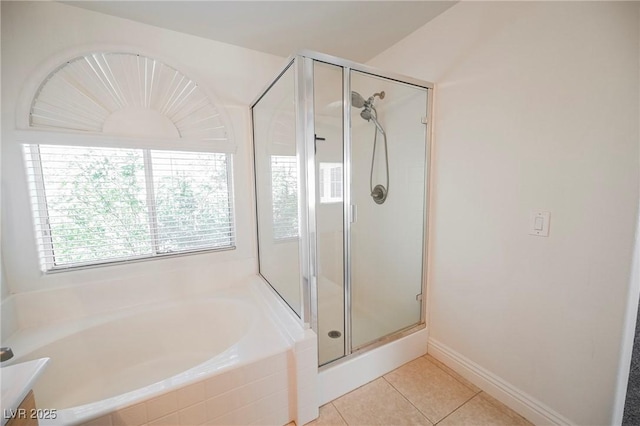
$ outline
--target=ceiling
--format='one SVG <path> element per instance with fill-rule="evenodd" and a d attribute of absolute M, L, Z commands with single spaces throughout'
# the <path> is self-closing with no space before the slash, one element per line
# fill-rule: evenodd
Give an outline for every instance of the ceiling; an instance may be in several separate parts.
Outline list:
<path fill-rule="evenodd" d="M 360 62 L 366 62 L 399 41 L 455 4 L 455 1 L 69 1 L 64 3 L 74 6 L 136 21 L 285 57 L 303 48 L 309 49 Z"/>

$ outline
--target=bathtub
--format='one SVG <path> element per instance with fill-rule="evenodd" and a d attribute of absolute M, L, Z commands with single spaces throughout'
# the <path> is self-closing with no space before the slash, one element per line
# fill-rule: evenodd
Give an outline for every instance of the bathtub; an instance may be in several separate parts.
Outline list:
<path fill-rule="evenodd" d="M 157 304 L 147 305 L 18 332 L 5 342 L 17 354 L 12 364 L 48 356 L 52 360 L 34 388 L 38 408 L 55 410 L 56 419 L 42 419 L 41 424 L 69 425 L 216 424 L 255 424 L 284 425 L 293 419 L 301 425 L 317 417 L 317 346 L 315 333 L 303 328 L 292 314 L 259 277 L 253 277 L 245 283 L 214 293 Z"/>

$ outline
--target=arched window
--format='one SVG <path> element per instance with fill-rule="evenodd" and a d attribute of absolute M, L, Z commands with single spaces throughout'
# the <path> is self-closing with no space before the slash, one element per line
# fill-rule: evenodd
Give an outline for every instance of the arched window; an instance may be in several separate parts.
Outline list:
<path fill-rule="evenodd" d="M 18 135 L 24 143 L 39 253 L 43 270 L 52 271 L 170 255 L 235 248 L 234 232 L 231 163 L 234 146 L 230 139 L 224 113 L 212 103 L 211 98 L 197 83 L 174 68 L 149 57 L 128 53 L 90 53 L 66 62 L 51 73 L 41 84 L 32 100 L 29 115 L 29 129 Z"/>

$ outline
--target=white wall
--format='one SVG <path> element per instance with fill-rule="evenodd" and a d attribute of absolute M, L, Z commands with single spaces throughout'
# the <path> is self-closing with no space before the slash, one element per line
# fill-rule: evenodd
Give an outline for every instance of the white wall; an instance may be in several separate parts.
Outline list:
<path fill-rule="evenodd" d="M 374 66 L 436 82 L 431 239 L 429 320 L 431 340 L 467 359 L 569 420 L 579 424 L 609 424 L 611 420 L 638 205 L 639 159 L 638 4 L 605 2 L 461 2 L 370 62 Z M 550 237 L 528 236 L 529 213 L 536 209 L 551 211 Z"/>
<path fill-rule="evenodd" d="M 8 296 L 9 292 L 4 275 L 4 270 L 2 253 L 2 249 L 0 244 L 0 300 L 2 300 Z M 2 185 L 0 185 L 0 210 L 1 212 L 2 200 Z M 1 80 L 2 71 L 2 67 L 1 54 L 0 56 L 0 82 Z M 0 7 L 0 46 L 1 44 L 1 9 Z M 2 162 L 1 160 L 2 156 L 1 149 L 0 150 L 0 174 L 1 172 L 1 166 Z M 0 100 L 2 96 L 2 86 L 0 83 Z M 1 132 L 2 125 L 0 121 L 0 134 Z M 0 230 L 0 239 L 1 237 L 1 228 Z M 1 222 L 1 214 L 0 216 L 0 224 Z M 0 140 L 0 145 L 2 143 Z"/>
<path fill-rule="evenodd" d="M 10 292 L 17 295 L 18 315 L 22 320 L 26 310 L 35 310 L 36 303 L 54 318 L 64 314 L 64 307 L 52 308 L 53 301 L 64 304 L 70 296 L 78 310 L 98 302 L 92 299 L 113 298 L 113 303 L 136 303 L 182 291 L 191 283 L 197 282 L 200 287 L 227 285 L 220 280 L 237 278 L 255 272 L 255 226 L 253 198 L 251 193 L 250 134 L 247 106 L 283 64 L 283 58 L 96 13 L 54 2 L 2 2 L 2 250 L 6 283 Z M 22 157 L 13 132 L 16 126 L 16 106 L 22 91 L 30 84 L 33 74 L 51 71 L 70 52 L 84 53 L 93 46 L 116 46 L 151 55 L 168 62 L 214 93 L 219 104 L 229 112 L 238 149 L 234 159 L 234 173 L 237 238 L 237 249 L 232 251 L 150 261 L 129 265 L 104 267 L 80 271 L 43 275 L 39 269 Z M 59 289 L 58 293 L 52 294 L 37 291 Z M 160 289 L 164 284 L 173 285 L 172 290 Z M 27 294 L 37 297 L 37 301 L 27 298 Z M 70 292 L 64 289 L 71 286 L 77 289 Z M 131 296 L 137 291 L 139 298 Z"/>

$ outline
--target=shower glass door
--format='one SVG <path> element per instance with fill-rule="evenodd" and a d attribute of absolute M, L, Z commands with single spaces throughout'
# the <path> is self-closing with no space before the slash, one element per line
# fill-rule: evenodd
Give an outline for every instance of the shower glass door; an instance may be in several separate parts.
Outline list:
<path fill-rule="evenodd" d="M 344 206 L 343 187 L 344 163 L 343 102 L 343 67 L 314 61 L 314 102 L 316 197 L 317 258 L 318 328 L 319 364 L 323 365 L 345 355 L 344 276 L 344 232 Z"/>
<path fill-rule="evenodd" d="M 294 66 L 290 66 L 258 101 L 253 107 L 252 112 L 254 135 L 254 158 L 258 231 L 259 272 L 290 307 L 300 316 L 302 308 L 301 299 L 300 227 L 301 191 L 302 187 L 299 154 L 296 142 L 295 85 Z"/>
<path fill-rule="evenodd" d="M 427 203 L 427 139 L 428 92 L 432 87 L 431 83 L 374 70 L 366 66 L 313 52 L 295 55 L 274 81 L 252 104 L 252 113 L 259 272 L 304 323 L 318 334 L 318 365 L 325 365 L 356 352 L 373 347 L 376 342 L 390 340 L 425 326 L 422 294 L 424 286 Z"/>
<path fill-rule="evenodd" d="M 384 337 L 420 323 L 421 317 L 424 250 L 424 231 L 426 212 L 426 127 L 423 121 L 427 114 L 427 89 L 355 71 L 351 71 L 351 202 L 354 214 L 351 225 L 351 348 L 355 350 Z"/>

